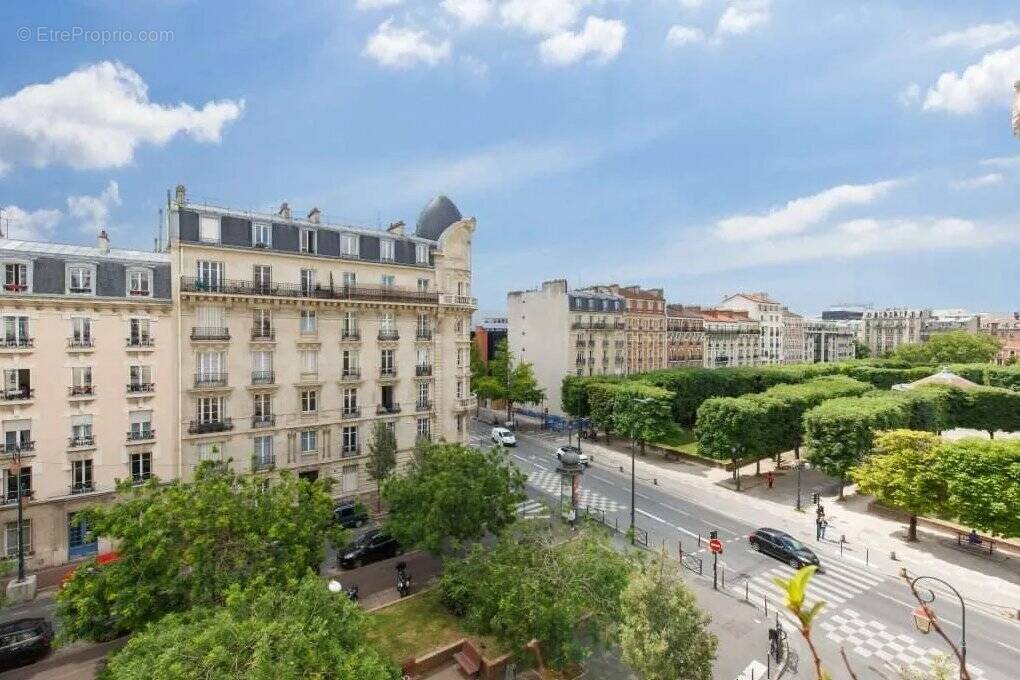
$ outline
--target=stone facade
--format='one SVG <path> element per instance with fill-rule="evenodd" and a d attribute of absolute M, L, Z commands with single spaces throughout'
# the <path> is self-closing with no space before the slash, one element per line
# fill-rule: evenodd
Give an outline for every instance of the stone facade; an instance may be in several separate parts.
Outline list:
<path fill-rule="evenodd" d="M 845 361 L 855 358 L 855 344 L 857 333 L 852 321 L 830 321 L 818 319 L 807 319 L 805 323 L 805 361 L 809 363 L 829 363 Z"/>
<path fill-rule="evenodd" d="M 783 307 L 764 292 L 756 293 L 736 293 L 725 298 L 719 307 L 723 309 L 746 312 L 751 320 L 759 323 L 760 327 L 759 360 L 761 364 L 781 364 L 785 361 Z"/>
<path fill-rule="evenodd" d="M 593 292 L 622 297 L 625 302 L 625 317 L 627 346 L 626 369 L 629 374 L 665 369 L 667 365 L 666 356 L 666 331 L 665 299 L 662 289 L 643 289 L 638 286 L 622 286 L 615 284 L 588 287 L 584 289 Z"/>
<path fill-rule="evenodd" d="M 669 367 L 702 367 L 704 362 L 705 336 L 704 319 L 700 314 L 700 308 L 694 307 L 689 308 L 682 305 L 668 305 L 666 314 L 667 330 L 667 363 Z"/>
<path fill-rule="evenodd" d="M 783 308 L 783 341 L 784 363 L 791 364 L 804 363 L 807 359 L 807 353 L 805 329 L 805 321 L 802 316 L 792 312 L 788 308 Z"/>
<path fill-rule="evenodd" d="M 893 351 L 902 344 L 921 342 L 923 329 L 932 316 L 931 309 L 888 308 L 887 309 L 865 310 L 860 331 L 861 341 L 869 347 L 872 356 L 879 357 Z"/>
<path fill-rule="evenodd" d="M 700 312 L 704 322 L 705 342 L 703 356 L 703 365 L 707 368 L 715 368 L 760 365 L 761 323 L 751 319 L 746 311 L 714 309 L 704 309 Z"/>
<path fill-rule="evenodd" d="M 1015 364 L 1020 361 L 1020 312 L 1013 312 L 1012 314 L 1003 316 L 989 316 L 982 319 L 981 332 L 986 333 L 998 339 L 1001 344 L 1000 350 L 995 360 L 998 365 Z"/>

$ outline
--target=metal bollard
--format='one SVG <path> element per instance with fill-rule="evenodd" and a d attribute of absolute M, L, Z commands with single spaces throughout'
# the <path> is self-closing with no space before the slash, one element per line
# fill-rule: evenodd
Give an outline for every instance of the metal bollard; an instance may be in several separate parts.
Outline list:
<path fill-rule="evenodd" d="M 749 582 L 745 580 L 745 602 L 749 602 Z"/>
<path fill-rule="evenodd" d="M 869 565 L 870 567 L 870 560 L 869 549 L 866 548 L 866 565 Z"/>
<path fill-rule="evenodd" d="M 764 611 L 766 618 L 768 615 L 768 603 L 767 596 L 763 596 L 764 604 Z"/>
<path fill-rule="evenodd" d="M 699 531 L 698 538 L 698 547 L 700 548 L 702 543 L 702 539 Z"/>
<path fill-rule="evenodd" d="M 658 483 L 657 478 L 653 478 L 653 485 L 656 485 L 657 487 Z"/>
<path fill-rule="evenodd" d="M 726 586 L 725 581 L 725 569 L 724 567 L 721 571 L 721 579 L 723 590 Z"/>

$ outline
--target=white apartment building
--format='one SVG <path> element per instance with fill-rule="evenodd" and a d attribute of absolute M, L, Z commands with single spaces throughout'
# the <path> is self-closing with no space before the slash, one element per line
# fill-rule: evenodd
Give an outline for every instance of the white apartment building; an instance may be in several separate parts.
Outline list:
<path fill-rule="evenodd" d="M 627 350 L 626 301 L 622 296 L 593 290 L 570 290 L 565 280 L 545 281 L 539 289 L 509 292 L 507 299 L 508 347 L 517 360 L 531 362 L 540 388 L 545 389 L 546 399 L 544 407 L 554 414 L 562 414 L 561 399 L 561 383 L 566 375 L 624 375 L 627 371 Z"/>
<path fill-rule="evenodd" d="M 933 310 L 930 317 L 924 323 L 921 330 L 921 341 L 926 341 L 939 332 L 962 331 L 976 335 L 982 327 L 982 319 L 988 315 L 976 314 L 960 308 L 953 309 L 939 309 Z"/>
<path fill-rule="evenodd" d="M 17 500 L 20 483 L 24 512 L 24 544 L 28 569 L 37 569 L 88 557 L 98 552 L 98 543 L 86 540 L 87 526 L 71 526 L 75 513 L 90 504 L 110 499 L 118 480 L 142 483 L 153 474 L 165 480 L 178 477 L 181 465 L 177 435 L 177 346 L 171 300 L 171 267 L 167 254 L 113 249 L 104 231 L 97 248 L 0 239 L 0 261 L 5 279 L 0 294 L 0 368 L 3 374 L 0 408 L 2 429 L 3 493 L 0 504 L 4 556 L 17 555 Z"/>
<path fill-rule="evenodd" d="M 783 354 L 784 363 L 791 364 L 804 363 L 807 359 L 807 340 L 805 332 L 805 318 L 784 307 L 782 316 L 783 322 Z"/>
<path fill-rule="evenodd" d="M 764 292 L 738 293 L 726 297 L 719 306 L 720 309 L 746 311 L 750 319 L 760 324 L 760 343 L 759 360 L 761 364 L 782 364 L 785 360 L 785 356 L 783 306 Z"/>
<path fill-rule="evenodd" d="M 928 309 L 887 308 L 885 309 L 869 309 L 865 311 L 861 320 L 860 339 L 870 349 L 872 356 L 880 357 L 895 350 L 900 344 L 921 342 L 925 324 L 931 319 L 932 311 Z"/>
<path fill-rule="evenodd" d="M 855 327 L 856 321 L 831 321 L 819 319 L 807 319 L 805 323 L 805 361 L 809 363 L 828 363 L 845 361 L 855 358 L 857 331 Z"/>

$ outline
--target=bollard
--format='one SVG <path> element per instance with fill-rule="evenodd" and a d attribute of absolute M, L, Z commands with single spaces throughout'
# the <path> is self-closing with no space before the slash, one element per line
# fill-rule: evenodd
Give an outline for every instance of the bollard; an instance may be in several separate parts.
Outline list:
<path fill-rule="evenodd" d="M 895 561 L 897 560 L 895 551 L 890 551 L 890 560 Z"/>
<path fill-rule="evenodd" d="M 698 546 L 700 549 L 702 542 L 700 533 L 699 531 L 698 538 Z"/>
<path fill-rule="evenodd" d="M 749 602 L 749 582 L 745 580 L 745 602 Z"/>
<path fill-rule="evenodd" d="M 618 517 L 614 517 L 614 531 L 619 534 L 619 530 L 618 525 L 619 517 L 617 516 Z"/>
<path fill-rule="evenodd" d="M 656 485 L 657 487 L 658 483 L 657 478 L 653 478 L 653 485 Z"/>
<path fill-rule="evenodd" d="M 623 473 L 624 471 L 624 469 L 622 465 L 620 466 L 619 467 L 619 472 Z"/>
<path fill-rule="evenodd" d="M 678 539 L 678 553 L 682 560 L 682 553 L 683 555 L 682 546 L 682 541 Z"/>
<path fill-rule="evenodd" d="M 723 590 L 726 586 L 725 581 L 725 568 L 723 568 L 721 574 L 721 579 Z"/>
<path fill-rule="evenodd" d="M 870 566 L 870 560 L 869 549 L 866 548 L 866 565 Z"/>
<path fill-rule="evenodd" d="M 901 567 L 899 573 L 900 577 L 905 579 L 908 578 L 908 573 L 906 567 Z"/>
<path fill-rule="evenodd" d="M 767 596 L 763 596 L 764 602 L 764 607 L 765 615 L 767 618 L 768 614 L 768 605 Z"/>

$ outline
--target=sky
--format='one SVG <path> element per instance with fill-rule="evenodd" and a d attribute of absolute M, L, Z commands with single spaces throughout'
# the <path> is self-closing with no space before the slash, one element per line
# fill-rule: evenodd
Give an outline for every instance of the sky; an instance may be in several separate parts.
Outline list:
<path fill-rule="evenodd" d="M 0 208 L 4 227 L 13 237 L 91 244 L 99 228 L 109 230 L 114 246 L 151 249 L 167 191 L 183 182 L 192 198 L 236 208 L 271 211 L 287 200 L 297 213 L 320 207 L 326 220 L 372 226 L 414 220 L 433 195 L 447 193 L 465 215 L 476 217 L 473 288 L 484 311 L 504 308 L 506 292 L 565 277 L 572 286 L 614 282 L 664 288 L 668 301 L 712 305 L 734 291 L 766 291 L 797 312 L 812 315 L 835 303 L 964 308 L 995 313 L 1019 309 L 1020 141 L 1010 133 L 1010 109 L 1020 71 L 1020 9 L 1013 0 L 979 2 L 750 0 L 251 0 L 236 3 L 189 0 L 48 2 L 9 0 L 0 5 Z"/>

